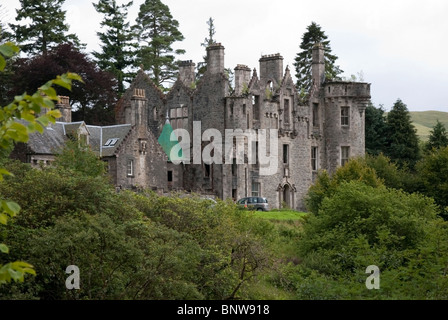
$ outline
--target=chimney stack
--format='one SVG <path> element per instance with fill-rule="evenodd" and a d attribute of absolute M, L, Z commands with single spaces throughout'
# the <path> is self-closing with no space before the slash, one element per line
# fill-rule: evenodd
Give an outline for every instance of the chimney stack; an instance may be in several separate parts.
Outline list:
<path fill-rule="evenodd" d="M 249 83 L 251 78 L 251 70 L 248 66 L 239 64 L 235 67 L 234 71 L 235 87 L 235 94 L 240 96 L 243 92 L 244 85 L 248 86 Z"/>
<path fill-rule="evenodd" d="M 276 54 L 264 55 L 259 59 L 260 65 L 260 80 L 273 80 L 277 82 L 281 81 L 283 77 L 283 57 L 278 53 Z"/>
<path fill-rule="evenodd" d="M 324 49 L 321 43 L 318 43 L 314 45 L 312 55 L 312 77 L 313 81 L 317 86 L 318 88 L 325 80 L 325 68 L 324 53 Z"/>
<path fill-rule="evenodd" d="M 57 104 L 56 105 L 56 109 L 58 109 L 61 113 L 61 117 L 57 120 L 68 123 L 72 122 L 72 118 L 71 107 L 69 101 L 69 97 L 67 96 L 59 96 L 59 100 Z"/>
<path fill-rule="evenodd" d="M 186 61 L 181 61 L 179 64 L 179 80 L 180 80 L 188 87 L 192 86 L 191 85 L 195 80 L 195 63 L 193 63 L 191 59 Z"/>
<path fill-rule="evenodd" d="M 222 43 L 216 43 L 207 47 L 207 72 L 214 74 L 224 73 L 224 47 L 220 44 Z"/>

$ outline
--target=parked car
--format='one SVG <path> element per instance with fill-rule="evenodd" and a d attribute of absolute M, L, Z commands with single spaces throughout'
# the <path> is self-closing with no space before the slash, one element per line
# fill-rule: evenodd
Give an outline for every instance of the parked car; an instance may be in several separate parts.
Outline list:
<path fill-rule="evenodd" d="M 262 197 L 246 197 L 237 201 L 237 204 L 251 210 L 263 211 L 267 211 L 269 210 L 268 201 L 266 198 Z"/>

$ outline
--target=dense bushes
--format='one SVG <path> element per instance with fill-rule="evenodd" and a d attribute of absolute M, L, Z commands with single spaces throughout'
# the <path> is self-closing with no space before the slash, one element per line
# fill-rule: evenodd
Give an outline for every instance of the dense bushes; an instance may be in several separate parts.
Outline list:
<path fill-rule="evenodd" d="M 22 209 L 12 223 L 0 229 L 0 241 L 8 242 L 12 253 L 34 265 L 37 273 L 37 277 L 30 277 L 22 284 L 13 283 L 0 287 L 0 299 L 24 298 L 29 299 L 229 299 L 240 298 L 241 289 L 253 281 L 269 267 L 271 256 L 267 244 L 273 226 L 267 222 L 250 218 L 248 212 L 240 210 L 231 202 L 212 204 L 197 197 L 178 194 L 171 197 L 163 197 L 149 191 L 138 194 L 126 191 L 116 193 L 100 170 L 86 171 L 59 160 L 54 167 L 32 169 L 27 165 L 14 162 L 9 164 L 8 169 L 16 175 L 0 183 L 0 194 L 20 203 Z M 64 283 L 68 276 L 64 270 L 71 264 L 80 268 L 81 290 L 67 290 Z"/>

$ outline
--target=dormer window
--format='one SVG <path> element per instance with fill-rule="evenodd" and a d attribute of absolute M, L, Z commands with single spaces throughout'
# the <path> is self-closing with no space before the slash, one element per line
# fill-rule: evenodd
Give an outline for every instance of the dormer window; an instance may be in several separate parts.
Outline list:
<path fill-rule="evenodd" d="M 106 147 L 110 147 L 115 146 L 115 145 L 119 139 L 120 138 L 110 138 L 112 139 L 108 139 L 104 145 Z"/>

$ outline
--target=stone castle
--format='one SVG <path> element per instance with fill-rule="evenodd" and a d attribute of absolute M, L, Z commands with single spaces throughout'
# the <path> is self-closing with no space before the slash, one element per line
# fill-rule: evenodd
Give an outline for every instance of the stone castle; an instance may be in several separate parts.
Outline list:
<path fill-rule="evenodd" d="M 70 136 L 77 136 L 87 142 L 106 164 L 114 185 L 121 188 L 143 187 L 164 192 L 171 190 L 182 190 L 237 200 L 247 196 L 267 197 L 271 209 L 286 206 L 296 209 L 304 209 L 304 197 L 320 169 L 324 169 L 332 173 L 351 157 L 364 155 L 364 111 L 370 99 L 370 83 L 325 80 L 324 49 L 319 44 L 313 48 L 312 71 L 312 88 L 306 105 L 301 104 L 289 69 L 283 67 L 283 57 L 279 54 L 261 56 L 259 70 L 252 70 L 244 65 L 237 65 L 234 70 L 234 89 L 230 90 L 224 66 L 225 49 L 220 43 L 207 47 L 207 71 L 195 86 L 195 64 L 191 61 L 184 61 L 179 64 L 179 75 L 169 92 L 165 95 L 141 69 L 132 83 L 118 103 L 116 109 L 117 125 L 101 127 L 88 125 L 83 122 L 71 122 L 70 106 L 67 98 L 63 98 L 58 106 L 63 115 L 60 121 L 46 129 L 43 135 L 33 134 L 27 145 L 18 145 L 12 155 L 35 166 L 40 162 L 51 163 L 56 149 Z M 194 122 L 201 121 L 201 134 L 208 128 L 218 129 L 224 138 L 226 129 L 278 129 L 277 171 L 271 175 L 260 175 L 260 164 L 247 162 L 238 164 L 234 157 L 233 162 L 176 164 L 170 161 L 157 140 L 167 120 L 174 129 L 183 128 L 192 134 Z M 211 142 L 200 141 L 201 151 Z M 244 148 L 259 148 L 258 143 Z"/>

